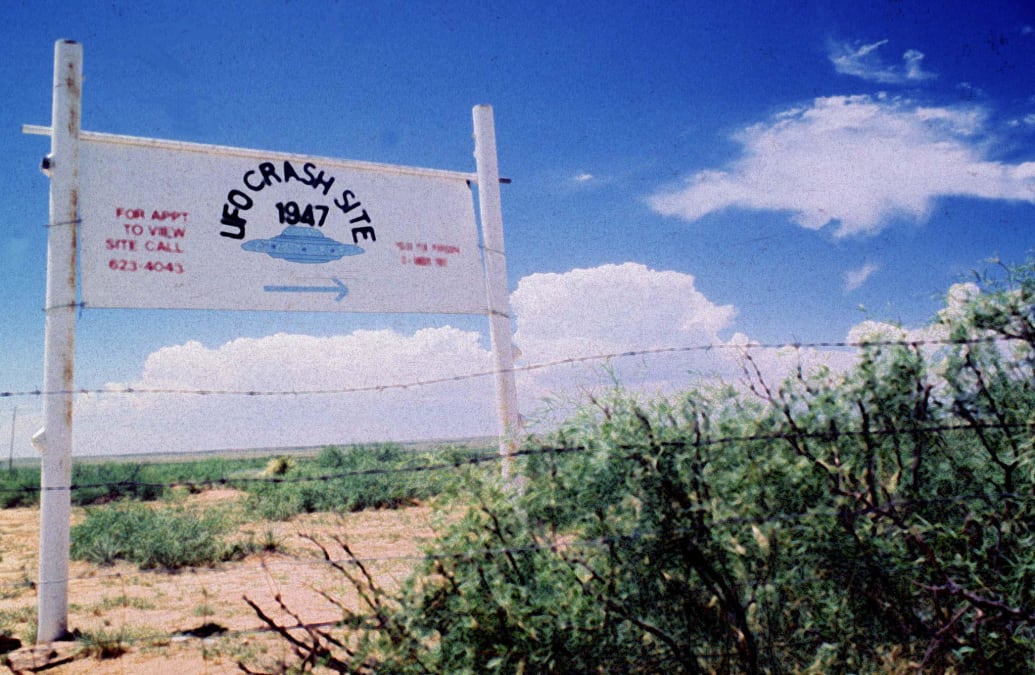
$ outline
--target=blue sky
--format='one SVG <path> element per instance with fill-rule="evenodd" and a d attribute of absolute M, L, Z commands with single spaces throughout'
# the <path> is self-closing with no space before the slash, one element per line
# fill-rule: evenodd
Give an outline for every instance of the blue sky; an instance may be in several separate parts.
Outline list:
<path fill-rule="evenodd" d="M 525 365 L 595 353 L 747 340 L 767 343 L 841 341 L 864 319 L 921 326 L 936 313 L 948 288 L 993 258 L 1018 264 L 1035 245 L 1035 9 L 1018 2 L 880 2 L 609 3 L 579 8 L 573 3 L 396 3 L 386 2 L 120 3 L 8 2 L 0 32 L 0 77 L 7 95 L 0 109 L 0 183 L 1 392 L 24 392 L 41 387 L 48 180 L 37 168 L 50 142 L 20 132 L 22 123 L 49 125 L 54 41 L 76 39 L 84 47 L 84 130 L 473 172 L 471 107 L 494 105 L 501 174 L 512 179 L 501 195 L 517 343 Z M 361 382 L 397 383 L 488 368 L 486 325 L 479 317 L 85 309 L 77 329 L 77 386 L 89 389 L 147 385 L 339 389 Z M 156 447 L 304 444 L 367 436 L 431 437 L 492 431 L 492 407 L 470 402 L 492 394 L 481 380 L 447 389 L 389 397 L 288 397 L 271 402 L 106 396 L 83 397 L 77 407 L 77 453 Z M 691 382 L 690 373 L 728 373 L 729 364 L 697 360 L 655 362 L 644 357 L 623 374 L 630 380 L 668 390 Z M 544 371 L 522 377 L 522 410 L 532 419 L 543 398 L 574 396 L 596 379 L 584 371 Z M 12 406 L 18 405 L 17 453 L 28 452 L 24 440 L 38 425 L 38 398 L 0 398 L 0 438 L 8 439 Z M 264 381 L 271 359 L 295 372 L 298 381 Z M 326 359 L 342 350 L 351 356 L 334 371 Z"/>

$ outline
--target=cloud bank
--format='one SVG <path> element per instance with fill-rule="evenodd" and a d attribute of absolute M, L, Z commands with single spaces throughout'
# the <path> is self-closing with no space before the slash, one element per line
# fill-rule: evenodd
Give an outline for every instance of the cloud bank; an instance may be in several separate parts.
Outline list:
<path fill-rule="evenodd" d="M 126 389 L 207 392 L 189 394 L 105 393 L 80 396 L 75 413 L 77 454 L 117 454 L 147 452 L 182 452 L 187 450 L 319 445 L 340 442 L 408 441 L 483 435 L 495 431 L 492 378 L 480 377 L 454 381 L 455 376 L 490 371 L 490 359 L 479 334 L 447 327 L 420 330 L 407 336 L 392 330 L 358 331 L 344 336 L 318 337 L 282 333 L 258 339 L 238 339 L 210 349 L 195 341 L 163 348 L 149 355 L 138 381 L 108 384 L 113 393 Z"/>
<path fill-rule="evenodd" d="M 742 147 L 741 156 L 725 169 L 708 169 L 693 174 L 681 185 L 653 194 L 647 201 L 656 212 L 692 221 L 727 208 L 787 212 L 795 224 L 815 231 L 835 222 L 834 237 L 876 234 L 899 217 L 924 223 L 939 197 L 958 196 L 988 199 L 1035 201 L 1035 162 L 1012 164 L 988 158 L 985 112 L 981 108 L 925 107 L 911 101 L 867 96 L 838 96 L 816 99 L 810 105 L 782 112 L 768 121 L 746 128 L 734 137 Z"/>
<path fill-rule="evenodd" d="M 330 337 L 285 334 L 237 339 L 212 348 L 193 341 L 160 349 L 149 355 L 137 380 L 108 384 L 111 393 L 80 395 L 76 410 L 76 453 L 87 455 L 261 447 L 303 446 L 345 442 L 425 440 L 490 435 L 497 433 L 493 379 L 492 368 L 487 342 L 480 333 L 442 326 L 405 334 L 393 330 L 361 331 Z M 520 409 L 532 421 L 564 415 L 557 401 L 566 406 L 587 392 L 613 386 L 613 377 L 632 389 L 654 393 L 682 390 L 701 377 L 735 377 L 739 371 L 735 349 L 664 351 L 668 347 L 723 344 L 721 333 L 732 327 L 734 307 L 713 303 L 696 289 L 694 276 L 628 263 L 553 274 L 534 274 L 521 280 L 511 298 L 516 321 L 515 342 L 521 353 L 518 376 Z M 590 356 L 661 349 L 661 353 L 586 360 Z M 210 393 L 139 393 L 156 389 Z"/>
<path fill-rule="evenodd" d="M 345 335 L 325 337 L 280 333 L 260 338 L 240 338 L 212 347 L 193 341 L 164 347 L 150 354 L 133 381 L 109 383 L 101 393 L 78 394 L 75 411 L 75 455 L 80 456 L 302 446 L 364 442 L 434 440 L 496 435 L 497 425 L 491 356 L 483 333 L 445 326 L 404 333 L 394 330 L 360 330 Z M 627 263 L 552 274 L 533 274 L 521 280 L 511 297 L 516 321 L 515 342 L 520 351 L 517 378 L 520 408 L 532 432 L 545 431 L 587 398 L 620 384 L 627 390 L 649 396 L 670 394 L 719 381 L 734 383 L 743 378 L 742 356 L 746 351 L 769 382 L 775 382 L 801 365 L 805 369 L 822 365 L 839 372 L 856 359 L 851 351 L 761 346 L 742 333 L 732 333 L 736 308 L 713 302 L 696 289 L 694 276 Z M 42 423 L 38 410 L 18 409 L 18 439 L 27 439 Z M 896 330 L 879 324 L 866 325 L 855 332 Z M 9 419 L 0 420 L 0 437 L 10 434 Z M 17 455 L 36 455 L 20 442 Z"/>
<path fill-rule="evenodd" d="M 139 380 L 109 384 L 110 393 L 78 395 L 75 416 L 76 455 L 97 455 L 319 445 L 341 443 L 450 439 L 494 435 L 497 431 L 490 355 L 481 333 L 442 326 L 405 334 L 392 330 L 357 331 L 343 336 L 317 337 L 281 333 L 262 338 L 237 339 L 212 348 L 193 341 L 160 349 L 148 356 Z M 521 412 L 530 420 L 529 432 L 545 431 L 591 395 L 610 389 L 617 383 L 630 392 L 650 397 L 686 391 L 697 385 L 745 382 L 744 354 L 750 354 L 752 379 L 756 369 L 771 386 L 799 368 L 807 372 L 822 366 L 837 374 L 857 362 L 854 350 L 761 345 L 740 332 L 722 337 L 732 326 L 735 308 L 712 302 L 696 290 L 693 276 L 628 263 L 552 274 L 536 274 L 523 278 L 512 295 L 518 328 L 514 338 L 522 352 L 517 376 Z M 935 324 L 914 329 L 866 320 L 848 331 L 846 341 L 884 339 L 923 341 L 946 338 L 946 326 Z M 978 290 L 972 283 L 952 287 L 942 317 L 947 318 Z M 191 394 L 139 393 L 157 388 L 196 391 Z M 39 419 L 32 413 L 19 420 L 19 430 Z M 584 359 L 610 353 L 611 359 Z"/>
<path fill-rule="evenodd" d="M 669 271 L 655 271 L 641 264 L 626 263 L 587 269 L 576 269 L 563 274 L 547 273 L 533 274 L 522 279 L 511 298 L 512 307 L 517 319 L 515 339 L 523 352 L 547 361 L 590 353 L 608 353 L 640 348 L 647 349 L 686 341 L 707 343 L 716 341 L 720 331 L 730 326 L 735 313 L 734 307 L 715 305 L 695 288 L 693 275 Z"/>

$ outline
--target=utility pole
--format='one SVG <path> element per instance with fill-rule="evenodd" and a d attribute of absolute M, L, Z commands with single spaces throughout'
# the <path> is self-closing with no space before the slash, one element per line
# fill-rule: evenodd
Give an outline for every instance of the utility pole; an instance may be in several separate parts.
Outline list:
<path fill-rule="evenodd" d="M 14 406 L 12 416 L 9 451 L 9 460 L 8 467 L 9 473 L 13 472 L 13 457 L 15 433 L 15 425 L 17 413 L 17 406 Z"/>

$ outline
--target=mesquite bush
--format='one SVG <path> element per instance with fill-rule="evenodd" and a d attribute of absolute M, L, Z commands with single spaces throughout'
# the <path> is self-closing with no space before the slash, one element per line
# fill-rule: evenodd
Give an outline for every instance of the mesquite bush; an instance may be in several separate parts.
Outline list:
<path fill-rule="evenodd" d="M 444 508 L 464 511 L 444 528 L 402 590 L 386 592 L 366 565 L 351 556 L 346 536 L 325 544 L 325 553 L 364 602 L 358 611 L 341 604 L 343 624 L 299 633 L 260 615 L 292 643 L 302 669 L 319 664 L 343 672 L 669 673 L 1022 672 L 1035 669 L 1035 280 L 1031 264 L 997 283 L 954 287 L 949 303 L 922 335 L 880 326 L 848 370 L 801 372 L 771 383 L 748 349 L 743 356 L 744 378 L 735 385 L 696 389 L 676 398 L 646 402 L 620 389 L 596 399 L 545 443 L 526 447 L 523 494 L 478 476 Z"/>

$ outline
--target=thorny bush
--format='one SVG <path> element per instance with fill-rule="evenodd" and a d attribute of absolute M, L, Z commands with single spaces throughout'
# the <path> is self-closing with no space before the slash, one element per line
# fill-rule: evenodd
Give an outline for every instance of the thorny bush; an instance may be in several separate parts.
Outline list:
<path fill-rule="evenodd" d="M 1015 672 L 1035 670 L 1035 376 L 1035 278 L 1031 264 L 998 284 L 956 285 L 934 323 L 917 333 L 872 324 L 874 344 L 860 349 L 851 367 L 798 373 L 775 384 L 747 351 L 742 385 L 696 390 L 677 399 L 643 403 L 622 390 L 595 401 L 520 467 L 526 477 L 524 493 L 474 479 L 449 507 L 465 509 L 427 550 L 428 557 L 399 592 L 386 592 L 360 560 L 334 564 L 365 603 L 359 611 L 342 607 L 343 623 L 335 630 L 312 628 L 302 634 L 259 614 L 295 648 L 300 670 L 319 664 L 341 672 L 552 673 Z M 345 537 L 324 545 L 329 561 L 352 555 Z"/>

